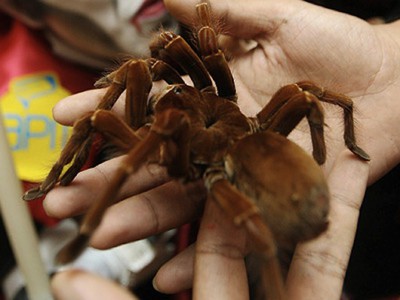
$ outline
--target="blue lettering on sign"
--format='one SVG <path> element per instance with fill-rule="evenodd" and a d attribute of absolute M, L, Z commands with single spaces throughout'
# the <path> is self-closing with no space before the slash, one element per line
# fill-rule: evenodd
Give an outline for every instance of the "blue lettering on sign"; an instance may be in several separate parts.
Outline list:
<path fill-rule="evenodd" d="M 27 143 L 32 139 L 42 138 L 49 137 L 49 145 L 50 149 L 54 149 L 55 147 L 55 138 L 56 134 L 55 123 L 46 116 L 42 115 L 28 115 L 26 118 L 26 139 Z M 43 129 L 40 131 L 31 131 L 31 129 L 35 123 L 39 123 Z"/>
<path fill-rule="evenodd" d="M 16 150 L 17 145 L 21 144 L 22 133 L 23 129 L 21 125 L 22 125 L 23 122 L 21 116 L 17 114 L 11 114 L 7 113 L 4 115 L 5 123 L 6 124 L 7 124 L 7 132 L 8 134 L 12 134 L 16 136 L 16 141 L 15 145 L 11 145 L 12 149 L 12 150 Z M 12 126 L 8 125 L 9 123 L 13 124 Z"/>
<path fill-rule="evenodd" d="M 20 115 L 7 113 L 4 116 L 7 127 L 8 134 L 16 136 L 15 141 L 11 146 L 13 151 L 24 150 L 28 149 L 30 141 L 39 139 L 48 140 L 48 145 L 49 149 L 55 149 L 56 145 L 57 127 L 55 122 L 50 118 L 44 115 L 35 114 L 31 114 L 23 118 Z M 64 146 L 68 137 L 68 128 L 65 127 L 61 127 L 61 146 Z M 40 129 L 35 131 L 31 128 L 35 126 Z"/>

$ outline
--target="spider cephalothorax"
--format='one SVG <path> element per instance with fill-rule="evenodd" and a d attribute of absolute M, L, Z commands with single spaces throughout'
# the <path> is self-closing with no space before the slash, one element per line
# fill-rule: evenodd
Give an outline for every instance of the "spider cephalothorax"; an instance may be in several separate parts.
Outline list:
<path fill-rule="evenodd" d="M 196 6 L 201 26 L 197 34 L 199 56 L 195 53 L 182 37 L 171 32 L 162 32 L 151 46 L 152 58 L 129 60 L 103 80 L 108 89 L 95 112 L 84 116 L 75 123 L 73 134 L 45 181 L 37 188 L 27 192 L 23 198 L 27 200 L 34 199 L 48 192 L 57 184 L 68 185 L 75 177 L 87 160 L 94 134 L 100 134 L 126 155 L 111 182 L 106 193 L 88 212 L 82 223 L 79 236 L 61 252 L 59 259 L 64 262 L 78 255 L 97 226 L 106 208 L 111 205 L 113 196 L 129 175 L 137 171 L 144 163 L 155 162 L 166 167 L 170 176 L 188 181 L 203 178 L 210 197 L 220 205 L 238 226 L 246 228 L 254 249 L 264 258 L 267 284 L 273 298 L 284 299 L 283 282 L 276 256 L 276 244 L 293 243 L 315 237 L 326 229 L 329 206 L 329 192 L 324 176 L 318 164 L 324 163 L 326 154 L 323 132 L 324 120 L 320 101 L 338 105 L 344 109 L 344 137 L 346 146 L 360 159 L 369 160 L 368 155 L 356 145 L 353 124 L 352 101 L 346 96 L 322 89 L 310 82 L 305 81 L 285 86 L 278 90 L 266 106 L 253 118 L 246 117 L 236 104 L 236 91 L 233 78 L 223 53 L 218 47 L 216 35 L 210 24 L 209 5 L 202 3 Z M 313 150 L 313 158 L 286 137 L 303 118 L 307 118 L 310 128 Z M 110 111 L 119 96 L 126 90 L 126 122 Z M 149 94 L 154 80 L 163 80 L 168 83 L 167 87 L 150 98 Z M 186 84 L 172 65 L 178 65 L 191 79 L 193 86 Z M 62 175 L 63 167 L 71 162 L 71 166 Z"/>

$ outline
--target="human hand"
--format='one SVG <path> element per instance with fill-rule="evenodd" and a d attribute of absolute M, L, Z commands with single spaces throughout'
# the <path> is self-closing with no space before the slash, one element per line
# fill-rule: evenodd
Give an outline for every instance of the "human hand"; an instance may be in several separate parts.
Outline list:
<path fill-rule="evenodd" d="M 263 105 L 265 100 L 269 98 L 268 88 L 262 89 L 269 83 L 280 85 L 305 79 L 311 80 L 330 88 L 353 96 L 357 110 L 356 119 L 360 122 L 358 135 L 362 140 L 363 147 L 371 154 L 372 160 L 369 177 L 368 169 L 363 162 L 352 162 L 339 157 L 337 165 L 331 173 L 331 166 L 343 147 L 333 144 L 330 139 L 330 159 L 326 172 L 330 179 L 336 182 L 336 187 L 331 185 L 332 199 L 331 228 L 319 238 L 298 247 L 288 279 L 289 296 L 296 298 L 339 298 L 348 258 L 352 245 L 358 217 L 358 212 L 363 196 L 367 178 L 370 184 L 399 162 L 399 135 L 395 124 L 399 114 L 399 106 L 396 99 L 399 87 L 396 59 L 399 53 L 398 41 L 392 35 L 398 31 L 399 23 L 377 27 L 373 27 L 359 19 L 316 7 L 300 2 L 291 2 L 291 8 L 280 3 L 258 2 L 254 5 L 238 1 L 210 1 L 216 18 L 225 17 L 224 22 L 228 23 L 228 31 L 241 38 L 255 39 L 259 47 L 234 58 L 231 63 L 236 79 L 239 97 L 248 105 L 256 103 Z M 189 20 L 195 19 L 190 12 L 190 3 L 182 5 L 176 1 L 171 0 L 166 2 L 176 17 Z M 338 116 L 330 117 L 328 111 L 327 120 L 333 135 L 339 125 Z M 207 274 L 223 273 L 228 279 L 236 273 L 222 271 L 229 269 L 226 262 L 225 267 Z M 352 172 L 346 173 L 345 163 L 360 165 Z M 209 247 L 217 252 L 214 256 L 225 256 L 218 253 L 221 240 Z M 209 275 L 202 278 L 215 286 L 216 279 Z M 296 141 L 302 143 L 304 132 L 298 132 L 295 136 Z M 352 39 L 341 33 L 352 29 Z M 269 9 L 270 18 L 261 18 L 261 14 L 269 14 L 262 7 Z M 266 76 L 261 76 L 261 72 L 275 76 L 272 80 Z M 345 185 L 348 179 L 352 186 L 347 190 Z M 394 70 L 386 61 L 394 61 Z M 340 137 L 331 136 L 330 138 L 340 142 Z M 240 97 L 241 93 L 249 97 L 244 100 Z M 316 17 L 325 23 L 314 22 Z M 322 47 L 313 47 L 317 41 Z M 202 254 L 196 253 L 197 262 Z M 235 293 L 229 285 L 230 295 Z M 387 135 L 378 137 L 385 130 Z M 254 106 L 255 113 L 261 108 Z M 335 32 L 327 27 L 334 26 Z M 379 45 L 379 51 L 372 51 Z M 276 9 L 286 10 L 277 13 Z M 371 137 L 367 141 L 366 134 Z M 283 63 L 274 65 L 277 61 Z M 205 216 L 209 215 L 206 209 Z"/>
<path fill-rule="evenodd" d="M 58 273 L 53 277 L 51 284 L 52 292 L 56 300 L 95 300 L 104 299 L 127 300 L 136 300 L 138 299 L 129 291 L 116 283 L 95 274 L 76 269 L 72 270 L 69 270 Z"/>
<path fill-rule="evenodd" d="M 400 111 L 400 102 L 396 100 L 400 90 L 399 76 L 400 30 L 400 21 L 390 24 L 375 26 L 355 17 L 316 6 L 303 1 L 292 0 L 276 1 L 254 0 L 250 1 L 236 0 L 209 1 L 214 16 L 223 32 L 236 38 L 254 41 L 258 46 L 235 57 L 230 63 L 236 82 L 239 104 L 246 113 L 254 115 L 267 103 L 273 93 L 281 86 L 303 80 L 310 80 L 323 87 L 348 95 L 354 100 L 355 105 L 356 134 L 360 144 L 371 156 L 371 172 L 368 183 L 375 181 L 399 162 L 400 156 L 400 136 L 397 129 L 398 118 Z M 326 131 L 328 147 L 328 159 L 325 166 L 329 171 L 335 158 L 344 148 L 341 135 L 343 123 L 342 116 L 330 105 L 326 105 Z M 166 5 L 175 18 L 187 24 L 192 24 L 196 18 L 195 5 L 200 1 L 194 0 L 189 1 L 165 0 Z M 309 136 L 300 125 L 300 130 L 295 131 L 292 136 L 302 146 L 309 148 Z"/>
<path fill-rule="evenodd" d="M 238 102 L 244 112 L 250 115 L 256 114 L 268 101 L 273 93 L 283 85 L 301 80 L 310 80 L 324 87 L 351 96 L 355 104 L 356 133 L 361 145 L 372 156 L 370 183 L 375 181 L 399 162 L 399 136 L 396 131 L 397 117 L 400 110 L 400 105 L 396 99 L 399 92 L 399 42 L 400 22 L 373 26 L 356 17 L 326 9 L 301 1 L 293 0 L 275 1 L 252 0 L 250 5 L 242 0 L 210 1 L 213 14 L 224 31 L 237 39 L 254 40 L 258 46 L 239 55 L 229 62 L 234 74 L 238 92 Z M 327 169 L 332 165 L 333 160 L 344 147 L 340 135 L 342 131 L 342 116 L 330 105 L 326 105 L 327 139 L 329 143 Z M 94 102 L 79 103 L 63 101 L 55 111 L 55 117 L 62 123 L 70 123 L 80 114 L 94 108 Z M 174 0 L 166 0 L 165 3 L 173 15 L 182 22 L 191 24 L 196 18 L 194 6 L 200 1 L 192 0 L 184 3 Z M 293 137 L 299 144 L 309 148 L 309 137 L 302 128 L 294 132 Z"/>
<path fill-rule="evenodd" d="M 284 84 L 306 79 L 311 80 L 326 87 L 349 95 L 354 99 L 356 108 L 357 132 L 359 143 L 370 155 L 372 159 L 370 172 L 368 179 L 370 183 L 380 177 L 399 161 L 399 136 L 396 127 L 400 107 L 394 99 L 398 93 L 398 67 L 394 58 L 398 55 L 399 46 L 394 33 L 399 30 L 394 25 L 371 26 L 358 19 L 310 5 L 300 1 L 288 1 L 277 4 L 270 1 L 252 1 L 252 5 L 243 1 L 210 1 L 213 11 L 217 18 L 221 17 L 235 37 L 252 39 L 258 42 L 258 47 L 235 58 L 231 63 L 236 80 L 240 106 L 249 114 L 256 113 L 266 102 L 277 88 Z M 202 205 L 203 194 L 195 200 L 195 208 L 188 204 L 191 200 L 183 189 L 170 182 L 163 186 L 164 190 L 156 192 L 152 191 L 138 197 L 130 197 L 143 188 L 147 189 L 168 180 L 165 173 L 156 168 L 150 172 L 136 175 L 146 177 L 141 188 L 128 183 L 119 197 L 128 199 L 112 207 L 106 215 L 103 223 L 92 239 L 93 246 L 108 247 L 152 234 L 181 224 L 199 215 Z M 89 170 L 79 175 L 72 186 L 54 189 L 47 197 L 46 206 L 52 214 L 65 216 L 84 211 L 95 197 L 89 194 L 89 187 L 101 187 L 111 173 L 113 161 L 105 163 L 98 171 Z M 327 122 L 330 129 L 328 136 L 328 157 L 326 173 L 330 173 L 335 159 L 343 149 L 342 138 L 337 135 L 342 122 L 340 117 L 327 107 Z M 194 6 L 190 2 L 180 3 L 171 0 L 165 2 L 177 18 L 184 17 L 193 20 Z M 300 129 L 293 134 L 293 138 L 302 145 L 310 137 Z M 142 218 L 138 222 L 126 214 L 128 208 L 137 211 Z M 74 101 L 60 105 L 55 112 L 73 107 Z M 172 193 L 172 200 L 167 203 L 162 200 Z M 78 104 L 74 109 L 83 113 Z M 89 101 L 84 105 L 88 107 L 94 102 Z M 352 33 L 350 38 L 342 33 Z"/>
<path fill-rule="evenodd" d="M 350 255 L 356 229 L 359 212 L 366 186 L 369 170 L 368 163 L 359 160 L 346 150 L 336 160 L 333 168 L 328 177 L 328 181 L 332 196 L 330 226 L 328 230 L 316 239 L 308 242 L 299 244 L 294 254 L 287 281 L 287 287 L 288 299 L 340 299 L 347 263 Z M 248 252 L 246 244 L 246 235 L 243 229 L 237 228 L 218 206 L 213 201 L 209 201 L 206 206 L 199 233 L 196 248 L 191 247 L 168 263 L 159 271 L 154 281 L 159 290 L 166 293 L 174 293 L 193 285 L 193 293 L 194 299 L 235 299 L 242 300 L 247 299 L 249 294 L 244 259 Z M 105 299 L 132 300 L 137 299 L 124 288 L 96 275 L 77 270 L 69 270 L 55 275 L 52 283 L 52 287 L 55 297 L 60 300 L 66 299 Z M 195 260 L 195 268 L 193 271 L 193 256 Z"/>
<path fill-rule="evenodd" d="M 367 183 L 369 171 L 369 164 L 354 157 L 349 151 L 345 150 L 337 158 L 331 171 L 328 176 L 328 182 L 331 193 L 331 200 L 330 225 L 328 230 L 315 239 L 298 245 L 293 256 L 286 283 L 287 299 L 339 299 L 341 295 L 343 282 L 355 235 L 359 213 Z M 188 250 L 192 252 L 192 256 L 186 253 L 181 257 L 176 257 L 161 268 L 154 280 L 156 287 L 163 292 L 173 293 L 179 291 L 182 287 L 187 288 L 191 286 L 193 257 L 194 257 L 194 271 L 193 294 L 196 299 L 248 299 L 248 290 L 244 258 L 248 253 L 248 248 L 246 242 L 246 234 L 242 228 L 237 228 L 221 209 L 214 202 L 210 201 L 206 205 L 195 247 Z M 179 278 L 185 279 L 177 283 L 174 279 L 175 274 L 180 274 Z"/>

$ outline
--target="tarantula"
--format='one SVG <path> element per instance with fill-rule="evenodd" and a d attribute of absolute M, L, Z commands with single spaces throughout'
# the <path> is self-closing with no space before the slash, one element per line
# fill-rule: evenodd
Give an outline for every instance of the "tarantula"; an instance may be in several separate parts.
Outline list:
<path fill-rule="evenodd" d="M 209 8 L 205 2 L 196 6 L 201 28 L 197 31 L 198 55 L 182 37 L 171 32 L 162 32 L 150 46 L 152 57 L 148 59 L 131 59 L 103 80 L 109 87 L 95 111 L 84 116 L 75 123 L 73 133 L 61 155 L 42 184 L 24 195 L 25 200 L 36 199 L 51 190 L 56 184 L 67 185 L 73 180 L 87 160 L 95 133 L 99 134 L 127 155 L 110 183 L 106 194 L 91 207 L 82 222 L 79 236 L 61 252 L 59 259 L 64 262 L 75 258 L 85 246 L 115 194 L 128 176 L 155 157 L 157 163 L 166 167 L 170 176 L 190 181 L 203 178 L 209 194 L 225 211 L 235 224 L 246 229 L 255 251 L 259 253 L 265 263 L 267 283 L 273 299 L 284 299 L 284 286 L 279 264 L 276 257 L 277 245 L 286 240 L 296 242 L 313 238 L 326 229 L 329 206 L 329 192 L 324 176 L 318 164 L 324 164 L 326 154 L 323 131 L 324 117 L 320 101 L 338 105 L 344 109 L 344 138 L 346 146 L 362 160 L 369 160 L 369 156 L 356 144 L 355 139 L 351 98 L 322 88 L 310 82 L 305 81 L 285 86 L 278 90 L 267 105 L 253 118 L 245 116 L 240 110 L 236 102 L 236 91 L 233 77 L 223 52 L 219 49 L 216 33 L 212 27 Z M 307 119 L 310 129 L 313 148 L 313 158 L 286 137 L 303 118 Z M 126 122 L 110 111 L 119 96 L 126 90 Z M 164 80 L 169 85 L 161 92 L 149 97 L 153 81 Z M 190 76 L 193 86 L 184 82 L 177 68 Z M 63 167 L 72 162 L 71 166 L 62 175 Z"/>

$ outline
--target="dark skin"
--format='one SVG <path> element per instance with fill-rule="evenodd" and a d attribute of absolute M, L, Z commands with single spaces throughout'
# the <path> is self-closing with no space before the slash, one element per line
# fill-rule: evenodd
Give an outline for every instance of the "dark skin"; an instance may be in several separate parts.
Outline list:
<path fill-rule="evenodd" d="M 324 167 L 331 193 L 330 229 L 316 240 L 299 245 L 289 272 L 287 284 L 289 299 L 339 299 L 344 276 L 355 233 L 359 210 L 366 187 L 381 177 L 400 161 L 400 135 L 398 124 L 400 109 L 398 98 L 400 91 L 400 22 L 374 26 L 354 17 L 325 9 L 298 0 L 274 1 L 262 1 L 224 0 L 208 1 L 216 18 L 222 20 L 227 32 L 239 39 L 252 39 L 257 43 L 257 47 L 237 55 L 231 64 L 237 87 L 239 105 L 246 114 L 255 115 L 280 86 L 301 80 L 311 80 L 325 87 L 352 97 L 355 104 L 356 131 L 359 144 L 371 157 L 371 163 L 362 162 L 345 149 L 341 138 L 342 116 L 333 108 L 326 106 L 327 140 L 328 159 Z M 158 273 L 154 282 L 160 291 L 171 293 L 193 286 L 194 297 L 198 299 L 247 299 L 248 291 L 243 258 L 248 252 L 246 235 L 229 221 L 213 201 L 205 204 L 205 211 L 196 245 L 166 264 Z M 170 181 L 163 169 L 152 167 L 133 176 L 123 188 L 119 196 L 122 201 L 110 208 L 91 241 L 94 247 L 106 248 L 148 236 L 185 223 L 198 217 L 204 204 L 204 195 L 197 185 L 183 187 Z M 92 192 L 100 193 L 116 165 L 118 157 L 79 174 L 71 186 L 54 188 L 48 195 L 44 203 L 49 214 L 59 217 L 68 217 L 85 211 L 96 197 Z M 61 123 L 70 125 L 80 115 L 94 108 L 103 90 L 71 96 L 55 107 L 54 116 Z M 85 279 L 78 280 L 74 274 L 63 273 L 56 276 L 53 282 L 56 294 L 61 300 L 73 292 L 82 299 L 98 299 L 93 293 L 101 293 L 101 288 L 82 291 L 79 286 L 85 287 Z M 195 18 L 194 1 L 167 0 L 166 5 L 175 18 L 188 23 Z M 301 127 L 290 135 L 298 143 L 309 150 L 309 134 Z M 155 188 L 140 196 L 134 196 L 144 185 Z M 99 285 L 111 291 L 120 287 Z M 122 100 L 114 110 L 121 113 Z"/>

